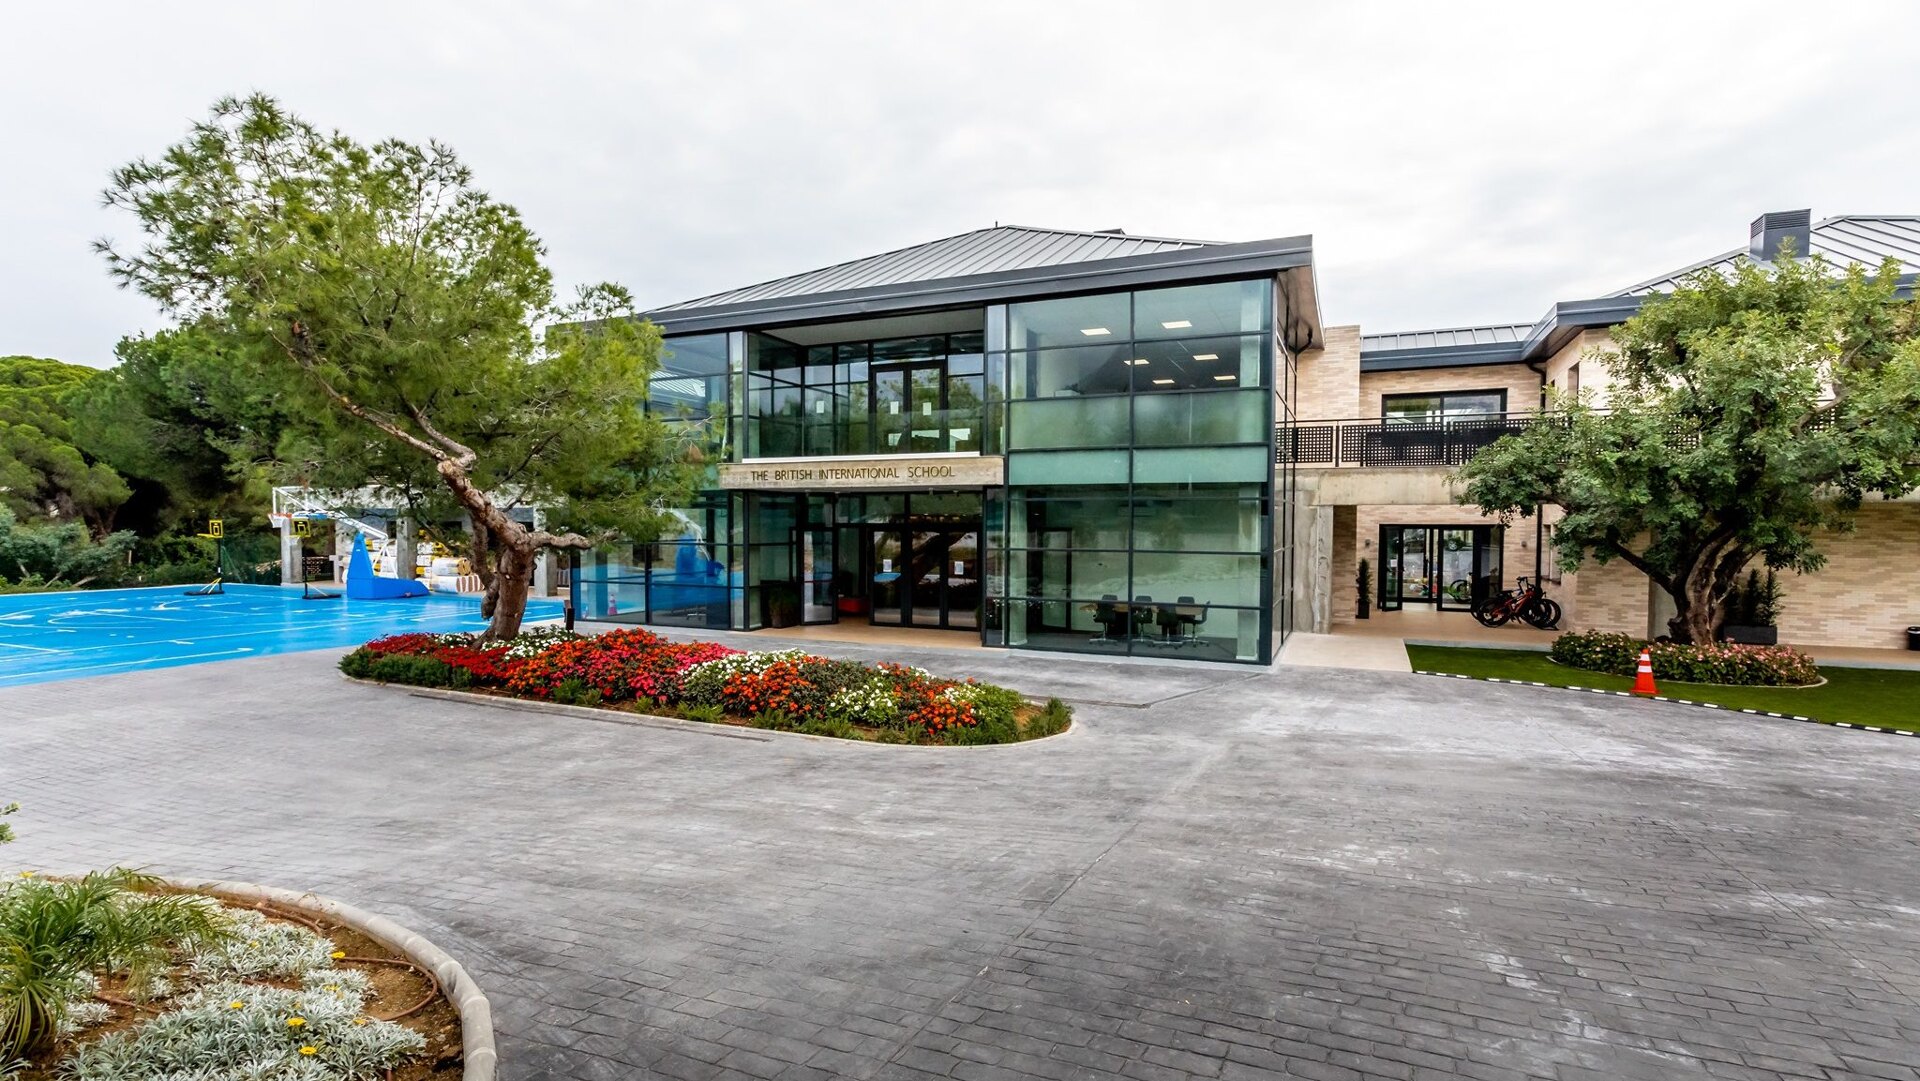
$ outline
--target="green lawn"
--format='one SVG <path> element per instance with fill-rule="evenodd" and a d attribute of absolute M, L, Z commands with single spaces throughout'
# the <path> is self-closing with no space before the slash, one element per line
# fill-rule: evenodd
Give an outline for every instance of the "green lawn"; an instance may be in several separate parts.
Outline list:
<path fill-rule="evenodd" d="M 1740 687 L 1664 682 L 1658 687 L 1664 696 L 1718 704 L 1729 708 L 1764 710 L 1834 722 L 1846 722 L 1920 731 L 1920 670 L 1888 670 L 1821 666 L 1828 683 L 1808 689 Z M 1411 645 L 1406 646 L 1412 666 L 1417 670 L 1615 690 L 1629 690 L 1633 679 L 1565 667 L 1551 662 L 1543 652 Z"/>

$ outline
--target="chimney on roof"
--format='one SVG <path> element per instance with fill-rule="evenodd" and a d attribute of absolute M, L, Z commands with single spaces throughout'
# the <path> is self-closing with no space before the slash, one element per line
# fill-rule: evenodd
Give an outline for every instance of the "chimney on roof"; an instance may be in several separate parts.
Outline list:
<path fill-rule="evenodd" d="M 1810 254 L 1811 225 L 1811 209 L 1765 213 L 1753 221 L 1750 230 L 1750 256 L 1757 261 L 1773 261 L 1779 253 L 1781 241 L 1791 239 L 1795 257 L 1804 258 Z"/>

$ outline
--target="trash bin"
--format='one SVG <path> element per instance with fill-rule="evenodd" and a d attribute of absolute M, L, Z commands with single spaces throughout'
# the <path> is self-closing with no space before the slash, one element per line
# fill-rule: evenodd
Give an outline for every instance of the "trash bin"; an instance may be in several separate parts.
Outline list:
<path fill-rule="evenodd" d="M 1911 651 L 1920 651 L 1920 626 L 1909 626 L 1907 629 L 1907 637 L 1908 649 Z"/>

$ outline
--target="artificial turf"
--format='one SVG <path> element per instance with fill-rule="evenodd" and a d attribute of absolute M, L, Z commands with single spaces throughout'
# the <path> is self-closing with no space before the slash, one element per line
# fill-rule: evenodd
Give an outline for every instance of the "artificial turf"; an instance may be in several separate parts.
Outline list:
<path fill-rule="evenodd" d="M 1821 665 L 1820 670 L 1827 683 L 1804 689 L 1723 686 L 1662 681 L 1658 688 L 1664 696 L 1722 705 L 1729 708 L 1764 710 L 1834 722 L 1849 722 L 1920 732 L 1920 669 L 1869 669 Z M 1573 669 L 1550 661 L 1544 652 L 1412 645 L 1405 646 L 1414 670 L 1612 690 L 1629 690 L 1632 678 Z"/>

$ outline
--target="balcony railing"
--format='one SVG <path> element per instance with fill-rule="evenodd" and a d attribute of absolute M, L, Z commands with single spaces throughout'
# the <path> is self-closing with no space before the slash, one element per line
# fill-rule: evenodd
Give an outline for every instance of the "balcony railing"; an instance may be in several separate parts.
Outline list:
<path fill-rule="evenodd" d="M 1517 433 L 1543 418 L 1538 413 L 1501 413 L 1415 421 L 1374 418 L 1303 421 L 1276 426 L 1276 462 L 1306 466 L 1363 467 L 1455 467 L 1465 464 L 1474 454 L 1505 435 Z"/>

